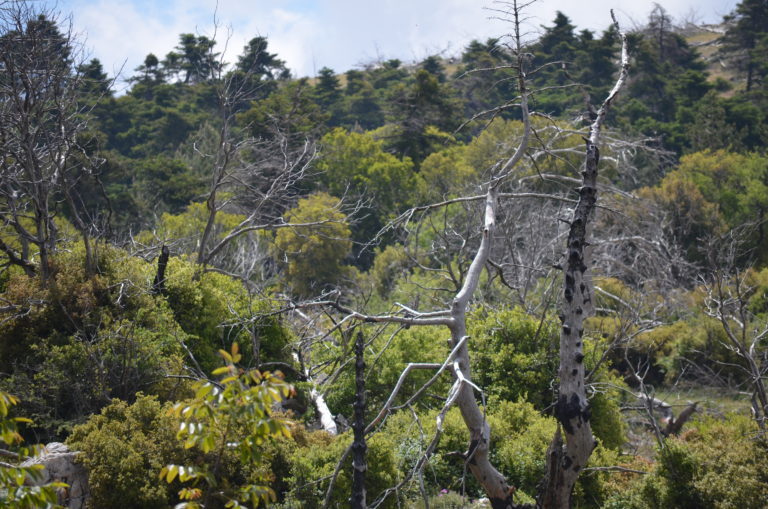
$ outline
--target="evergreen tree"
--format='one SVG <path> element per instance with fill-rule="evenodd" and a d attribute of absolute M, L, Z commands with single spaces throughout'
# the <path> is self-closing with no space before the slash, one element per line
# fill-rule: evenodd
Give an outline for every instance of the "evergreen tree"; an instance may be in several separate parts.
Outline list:
<path fill-rule="evenodd" d="M 385 89 L 389 87 L 393 84 L 401 81 L 407 78 L 408 74 L 407 70 L 402 67 L 402 62 L 398 59 L 391 59 L 382 63 L 380 67 L 373 69 L 369 73 L 371 83 L 375 89 Z"/>
<path fill-rule="evenodd" d="M 264 99 L 252 102 L 249 108 L 238 116 L 238 124 L 248 127 L 251 135 L 257 138 L 269 139 L 284 138 L 291 144 L 303 145 L 308 138 L 313 138 L 315 134 L 325 129 L 328 115 L 314 100 L 311 86 L 305 77 L 288 83 Z"/>
<path fill-rule="evenodd" d="M 434 76 L 442 83 L 446 81 L 445 69 L 440 58 L 436 55 L 432 55 L 423 60 L 419 65 L 422 69 Z"/>
<path fill-rule="evenodd" d="M 724 38 L 723 51 L 734 58 L 741 72 L 745 73 L 746 81 L 746 92 L 751 91 L 754 85 L 762 82 L 768 72 L 768 59 L 765 54 L 768 49 L 768 0 L 743 0 L 732 13 L 725 17 L 725 21 L 730 24 Z"/>
<path fill-rule="evenodd" d="M 212 79 L 221 71 L 222 66 L 218 59 L 219 54 L 213 51 L 216 41 L 212 40 L 205 36 L 199 36 L 189 33 L 180 34 L 180 40 L 174 51 L 168 53 L 163 63 L 164 70 L 170 75 L 183 76 L 183 83 L 188 84 L 201 82 Z"/>
<path fill-rule="evenodd" d="M 142 65 L 138 66 L 135 70 L 139 74 L 129 79 L 129 81 L 150 85 L 159 84 L 164 82 L 164 75 L 160 66 L 160 61 L 153 53 L 149 53 L 146 57 Z"/>
<path fill-rule="evenodd" d="M 639 132 L 645 135 L 658 137 L 666 148 L 681 153 L 689 144 L 689 126 L 694 120 L 695 104 L 704 97 L 711 87 L 707 80 L 706 64 L 699 55 L 674 28 L 672 20 L 661 6 L 657 5 L 650 14 L 647 26 L 630 36 L 630 49 L 634 56 L 633 70 L 627 93 L 631 99 L 619 106 L 616 111 L 626 130 Z"/>
<path fill-rule="evenodd" d="M 605 30 L 600 38 L 596 39 L 591 31 L 583 30 L 578 37 L 578 44 L 579 50 L 576 57 L 576 76 L 579 83 L 584 85 L 589 92 L 591 104 L 598 104 L 607 94 L 612 85 L 615 72 L 615 63 L 620 42 L 618 33 L 614 25 Z"/>
<path fill-rule="evenodd" d="M 372 130 L 384 124 L 384 116 L 381 104 L 380 96 L 367 79 L 364 72 L 356 70 L 351 70 L 346 72 L 346 86 L 344 90 L 343 107 L 343 125 L 351 129 Z"/>
<path fill-rule="evenodd" d="M 258 36 L 251 39 L 245 47 L 242 54 L 238 59 L 236 67 L 239 72 L 250 74 L 260 79 L 274 80 L 277 79 L 286 79 L 290 77 L 290 72 L 285 66 L 285 62 L 277 58 L 277 54 L 267 52 L 268 42 L 265 37 Z"/>
<path fill-rule="evenodd" d="M 106 73 L 104 73 L 102 63 L 95 58 L 86 64 L 82 64 L 76 69 L 81 76 L 81 89 L 85 94 L 96 98 L 107 95 L 111 95 L 111 91 L 110 87 L 111 83 Z"/>
<path fill-rule="evenodd" d="M 574 33 L 575 29 L 568 17 L 558 11 L 551 27 L 542 26 L 544 33 L 533 48 L 534 58 L 533 67 L 535 71 L 533 78 L 534 87 L 545 89 L 535 95 L 534 107 L 538 110 L 551 115 L 561 115 L 565 112 L 581 102 L 578 90 L 572 86 L 576 77 L 574 72 L 579 40 Z M 588 38 L 593 38 L 590 31 Z"/>
<path fill-rule="evenodd" d="M 449 133 L 455 131 L 461 123 L 460 113 L 462 109 L 459 100 L 448 86 L 439 82 L 436 76 L 420 68 L 415 74 L 413 83 L 409 86 L 393 87 L 391 94 L 389 120 L 397 127 L 391 145 L 402 156 L 407 156 L 418 162 L 422 160 L 433 150 L 435 145 L 449 139 L 445 132 Z"/>
<path fill-rule="evenodd" d="M 509 52 L 500 44 L 500 40 L 496 38 L 489 38 L 485 43 L 475 40 L 471 41 L 462 54 L 461 60 L 462 64 L 456 74 L 456 85 L 465 105 L 465 116 L 470 117 L 482 111 L 502 107 L 510 98 L 518 95 L 515 88 L 514 71 L 508 67 L 511 61 Z M 501 111 L 501 116 L 506 119 L 512 114 Z"/>
<path fill-rule="evenodd" d="M 619 45 L 619 38 L 615 27 L 611 26 L 604 32 L 599 40 L 591 30 L 583 30 L 576 35 L 575 28 L 568 17 L 558 11 L 551 27 L 543 27 L 544 33 L 534 47 L 533 84 L 543 90 L 535 95 L 535 106 L 538 110 L 555 115 L 562 115 L 573 110 L 581 111 L 584 119 L 591 123 L 591 105 L 600 103 L 613 83 L 615 68 L 616 53 Z"/>
<path fill-rule="evenodd" d="M 340 107 L 340 102 L 342 98 L 342 93 L 339 80 L 336 76 L 333 70 L 327 67 L 323 67 L 319 72 L 317 82 L 314 87 L 314 97 L 317 104 L 325 110 L 329 114 L 328 125 L 332 127 L 340 125 L 342 114 Z"/>
<path fill-rule="evenodd" d="M 356 70 L 349 70 L 346 74 L 346 82 L 345 95 L 352 95 L 360 91 L 365 85 L 366 81 L 363 72 Z"/>
<path fill-rule="evenodd" d="M 557 11 L 553 26 L 549 27 L 542 26 L 544 33 L 536 45 L 537 55 L 537 63 L 543 63 L 548 61 L 555 62 L 568 62 L 573 60 L 578 42 L 574 32 L 575 28 L 568 17 L 561 12 Z"/>
<path fill-rule="evenodd" d="M 233 109 L 240 112 L 247 110 L 251 101 L 265 98 L 277 90 L 279 80 L 286 80 L 290 78 L 290 73 L 282 60 L 278 59 L 276 54 L 267 52 L 268 43 L 267 39 L 259 36 L 251 39 L 245 47 L 232 71 L 227 77 L 231 83 L 226 87 L 235 94 Z"/>

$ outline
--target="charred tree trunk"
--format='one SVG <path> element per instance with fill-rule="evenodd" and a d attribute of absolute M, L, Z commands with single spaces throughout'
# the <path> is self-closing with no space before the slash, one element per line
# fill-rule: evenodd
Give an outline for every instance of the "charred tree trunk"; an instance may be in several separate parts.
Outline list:
<path fill-rule="evenodd" d="M 591 430 L 589 402 L 586 395 L 583 344 L 582 340 L 584 320 L 593 310 L 592 287 L 589 274 L 590 256 L 589 237 L 597 199 L 597 183 L 599 156 L 598 144 L 602 123 L 611 104 L 626 80 L 629 65 L 625 35 L 620 32 L 622 39 L 622 65 L 621 72 L 613 88 L 603 103 L 590 129 L 590 135 L 586 142 L 585 165 L 582 174 L 582 185 L 578 189 L 579 199 L 573 214 L 568 237 L 564 279 L 560 339 L 559 394 L 555 409 L 555 415 L 558 421 L 558 429 L 548 451 L 546 472 L 539 498 L 539 505 L 545 509 L 570 509 L 572 491 L 580 472 L 585 466 L 596 444 Z"/>
<path fill-rule="evenodd" d="M 163 245 L 161 249 L 161 253 L 158 259 L 158 269 L 152 285 L 152 293 L 156 295 L 165 293 L 165 281 L 166 279 L 165 274 L 169 257 L 169 250 L 167 246 Z"/>
<path fill-rule="evenodd" d="M 355 347 L 356 361 L 355 365 L 356 381 L 356 399 L 354 405 L 354 417 L 353 426 L 354 439 L 352 447 L 353 461 L 352 491 L 349 506 L 353 509 L 365 509 L 366 504 L 365 476 L 367 469 L 366 454 L 367 448 L 365 437 L 365 409 L 366 405 L 365 388 L 364 338 L 362 332 L 358 332 Z"/>
<path fill-rule="evenodd" d="M 583 346 L 582 341 L 584 318 L 592 311 L 592 294 L 588 271 L 588 255 L 586 251 L 589 224 L 596 204 L 596 183 L 599 152 L 595 143 L 587 141 L 586 167 L 583 173 L 582 186 L 579 190 L 579 199 L 570 228 L 564 280 L 562 323 L 560 338 L 559 396 L 555 408 L 555 415 L 565 437 L 565 444 L 559 428 L 549 448 L 547 459 L 548 465 L 545 486 L 540 502 L 543 508 L 569 508 L 572 490 L 580 471 L 584 467 L 595 446 L 595 441 L 591 432 L 589 403 L 586 396 Z"/>

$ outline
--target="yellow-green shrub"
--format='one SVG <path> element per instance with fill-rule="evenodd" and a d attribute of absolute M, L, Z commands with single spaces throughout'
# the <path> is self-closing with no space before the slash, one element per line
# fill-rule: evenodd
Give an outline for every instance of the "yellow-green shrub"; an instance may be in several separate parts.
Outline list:
<path fill-rule="evenodd" d="M 172 461 L 180 461 L 186 456 L 182 444 L 175 437 L 178 421 L 168 414 L 168 405 L 162 406 L 155 397 L 140 395 L 132 406 L 123 401 L 115 400 L 98 414 L 93 416 L 85 423 L 76 427 L 67 442 L 72 449 L 82 451 L 79 460 L 88 470 L 90 495 L 89 507 L 93 509 L 129 508 L 144 509 L 164 509 L 172 506 L 177 488 L 158 481 L 157 474 L 163 466 Z"/>
<path fill-rule="evenodd" d="M 707 508 L 724 509 L 764 509 L 768 496 L 768 443 L 759 434 L 754 421 L 747 416 L 730 415 L 724 419 L 704 417 L 692 422 L 681 436 L 668 438 L 664 447 L 658 451 L 656 467 L 651 474 L 639 479 L 630 490 L 614 494 L 606 507 L 635 509 L 644 508 L 658 509 L 675 507 L 681 509 Z"/>

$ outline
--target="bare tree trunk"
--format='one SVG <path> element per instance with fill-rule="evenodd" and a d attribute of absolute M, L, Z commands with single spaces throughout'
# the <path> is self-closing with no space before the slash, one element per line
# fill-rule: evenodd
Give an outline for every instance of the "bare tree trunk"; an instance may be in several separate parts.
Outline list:
<path fill-rule="evenodd" d="M 69 191 L 62 183 L 75 181 L 84 174 L 82 165 L 70 164 L 73 151 L 81 151 L 75 140 L 85 128 L 85 109 L 79 101 L 82 76 L 76 71 L 79 47 L 70 32 L 59 33 L 57 14 L 33 2 L 21 0 L 13 2 L 4 2 L 0 14 L 0 29 L 3 35 L 0 45 L 0 66 L 3 72 L 0 94 L 4 98 L 0 103 L 0 152 L 4 153 L 0 166 L 0 221 L 16 230 L 22 245 L 21 260 L 27 274 L 31 274 L 30 256 L 37 256 L 34 273 L 39 277 L 42 285 L 46 285 L 52 274 L 52 258 L 59 238 L 54 218 L 57 213 L 57 193 Z M 88 232 L 77 225 L 86 235 L 85 243 L 91 260 L 93 256 L 92 246 L 88 241 Z M 4 250 L 13 264 L 19 264 L 15 253 Z M 29 246 L 37 248 L 37 253 L 29 253 Z"/>
<path fill-rule="evenodd" d="M 356 381 L 356 400 L 354 404 L 354 415 L 353 428 L 354 438 L 352 446 L 353 458 L 352 465 L 353 469 L 352 484 L 352 492 L 349 506 L 353 509 L 365 509 L 366 505 L 365 475 L 367 470 L 366 455 L 367 448 L 365 438 L 365 409 L 366 405 L 365 392 L 365 383 L 364 342 L 363 333 L 358 331 L 355 348 L 356 361 L 355 365 Z"/>
<path fill-rule="evenodd" d="M 66 179 L 65 173 L 62 170 L 60 179 L 61 179 L 60 187 L 62 188 L 66 201 L 70 208 L 75 227 L 80 231 L 85 250 L 85 262 L 86 276 L 89 278 L 96 275 L 98 268 L 89 230 L 90 225 L 85 222 L 82 217 L 73 195 L 73 191 Z"/>
<path fill-rule="evenodd" d="M 369 323 L 396 323 L 408 326 L 427 325 L 446 325 L 451 333 L 452 354 L 449 358 L 455 381 L 442 412 L 437 416 L 437 433 L 413 472 L 418 474 L 433 452 L 442 431 L 442 420 L 448 408 L 455 403 L 458 407 L 469 433 L 469 447 L 464 456 L 468 468 L 484 491 L 494 509 L 516 509 L 512 495 L 514 489 L 490 461 L 490 427 L 474 393 L 480 390 L 472 381 L 467 343 L 466 312 L 489 258 L 496 224 L 496 211 L 499 186 L 509 178 L 516 165 L 526 153 L 531 131 L 524 67 L 526 56 L 520 43 L 519 8 L 514 1 L 510 11 L 503 13 L 514 17 L 518 76 L 520 94 L 518 98 L 523 120 L 523 135 L 515 153 L 491 177 L 485 197 L 485 211 L 480 245 L 465 276 L 461 287 L 446 310 L 422 312 L 403 306 L 402 314 L 366 315 L 345 307 L 336 300 L 314 301 L 306 305 L 332 307 L 345 314 L 347 318 Z M 584 319 L 593 308 L 589 279 L 585 274 L 589 263 L 589 252 L 586 248 L 590 223 L 596 202 L 597 168 L 599 160 L 598 144 L 601 126 L 611 103 L 626 80 L 628 65 L 626 38 L 622 33 L 622 71 L 613 89 L 602 105 L 592 126 L 586 152 L 586 166 L 568 241 L 568 264 L 564 294 L 565 298 L 561 338 L 560 395 L 556 411 L 561 427 L 553 440 L 548 458 L 548 476 L 544 481 L 540 503 L 543 507 L 566 508 L 570 505 L 571 493 L 579 472 L 584 467 L 595 445 L 589 422 L 589 406 L 584 385 L 583 351 L 581 341 Z M 402 483 L 382 494 L 378 500 L 382 500 L 409 480 L 409 476 Z M 326 493 L 325 507 L 329 505 L 335 474 Z M 408 220 L 413 212 L 401 216 Z M 564 443 L 561 429 L 565 431 Z M 348 450 L 340 462 L 345 460 Z"/>
<path fill-rule="evenodd" d="M 40 259 L 39 268 L 39 275 L 43 286 L 46 286 L 52 274 L 52 270 L 50 257 L 54 250 L 55 242 L 52 237 L 52 233 L 48 223 L 48 218 L 43 215 L 48 213 L 36 209 L 37 220 L 36 225 L 37 229 L 36 242 L 39 252 L 38 254 Z"/>
<path fill-rule="evenodd" d="M 352 311 L 335 301 L 315 301 L 312 305 L 329 305 L 363 322 L 376 323 L 398 323 L 406 325 L 446 325 L 451 333 L 451 347 L 456 350 L 452 363 L 452 371 L 456 381 L 445 405 L 444 412 L 454 403 L 458 406 L 470 436 L 468 451 L 464 456 L 470 471 L 486 493 L 494 509 L 512 509 L 516 507 L 512 498 L 513 490 L 504 477 L 491 463 L 489 446 L 491 431 L 484 412 L 480 408 L 473 392 L 480 389 L 472 382 L 467 341 L 466 310 L 479 283 L 480 277 L 489 257 L 492 238 L 496 223 L 497 185 L 502 181 L 498 179 L 490 184 L 486 196 L 484 220 L 481 243 L 467 272 L 463 285 L 454 298 L 448 310 L 424 313 L 409 309 L 406 316 L 385 315 L 371 316 Z M 438 416 L 437 435 L 420 463 L 422 467 L 434 450 L 442 427 L 443 412 Z M 515 154 L 505 167 L 504 171 L 513 167 L 526 151 L 527 135 Z M 326 507 L 330 496 L 330 488 L 326 500 Z"/>
<path fill-rule="evenodd" d="M 465 342 L 457 352 L 454 363 L 454 375 L 463 377 L 468 383 L 462 384 L 456 402 L 470 434 L 470 440 L 466 458 L 469 469 L 486 493 L 493 509 L 508 509 L 514 507 L 512 496 L 513 491 L 503 475 L 491 464 L 489 455 L 491 430 L 484 413 L 480 408 L 473 392 L 474 386 L 471 382 L 471 375 L 468 349 Z M 455 347 L 466 334 L 466 308 L 478 284 L 480 275 L 488 259 L 491 241 L 495 227 L 496 191 L 491 186 L 486 197 L 485 216 L 481 244 L 475 257 L 468 271 L 464 285 L 453 301 L 451 308 L 452 323 L 449 325 L 452 337 L 451 345 Z M 524 153 L 525 147 L 520 147 L 519 154 Z"/>
<path fill-rule="evenodd" d="M 760 430 L 764 433 L 768 430 L 768 393 L 764 382 L 768 368 L 764 360 L 766 352 L 761 345 L 768 333 L 768 323 L 759 324 L 749 309 L 749 294 L 752 290 L 746 283 L 742 274 L 729 275 L 736 260 L 736 251 L 739 240 L 731 238 L 731 247 L 726 246 L 727 255 L 718 257 L 723 259 L 712 261 L 716 268 L 712 273 L 713 280 L 708 286 L 708 294 L 705 312 L 720 322 L 727 339 L 726 345 L 738 354 L 744 361 L 744 369 L 748 374 L 753 393 L 752 404 L 754 418 Z M 718 264 L 722 264 L 726 268 L 721 268 Z"/>
<path fill-rule="evenodd" d="M 590 137 L 586 141 L 585 167 L 582 173 L 582 186 L 578 189 L 579 199 L 574 212 L 569 231 L 564 278 L 560 341 L 559 391 L 558 400 L 555 406 L 555 415 L 558 421 L 558 429 L 548 451 L 546 473 L 539 499 L 540 506 L 546 509 L 570 509 L 572 491 L 580 472 L 585 466 L 596 444 L 591 429 L 589 403 L 586 396 L 584 360 L 582 339 L 584 319 L 593 311 L 592 288 L 588 271 L 590 263 L 589 236 L 597 198 L 597 181 L 599 157 L 598 145 L 601 127 L 609 107 L 626 80 L 628 69 L 628 59 L 626 37 L 622 32 L 622 69 L 616 84 L 602 105 L 590 130 Z"/>
<path fill-rule="evenodd" d="M 216 201 L 216 194 L 218 190 L 218 184 L 217 177 L 214 177 L 214 180 L 212 184 L 212 189 L 206 202 L 208 213 L 207 223 L 200 240 L 200 245 L 198 250 L 197 261 L 198 264 L 204 264 L 206 259 L 206 252 L 208 244 L 210 240 L 213 229 L 215 223 L 216 215 L 218 211 Z"/>

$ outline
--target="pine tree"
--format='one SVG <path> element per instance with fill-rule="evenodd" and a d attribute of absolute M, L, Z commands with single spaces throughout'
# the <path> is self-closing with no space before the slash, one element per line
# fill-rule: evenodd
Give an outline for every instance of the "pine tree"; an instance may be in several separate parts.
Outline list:
<path fill-rule="evenodd" d="M 765 56 L 768 45 L 768 0 L 743 0 L 732 13 L 725 17 L 725 21 L 730 24 L 724 38 L 723 52 L 734 57 L 740 70 L 746 75 L 746 92 L 751 91 L 756 82 L 761 82 L 768 72 L 768 61 Z"/>
<path fill-rule="evenodd" d="M 218 60 L 219 53 L 213 51 L 216 41 L 204 36 L 198 36 L 190 33 L 180 34 L 180 41 L 175 50 L 167 54 L 163 64 L 165 70 L 172 75 L 183 75 L 183 83 L 187 84 L 203 82 L 213 78 L 221 69 L 221 64 Z"/>

